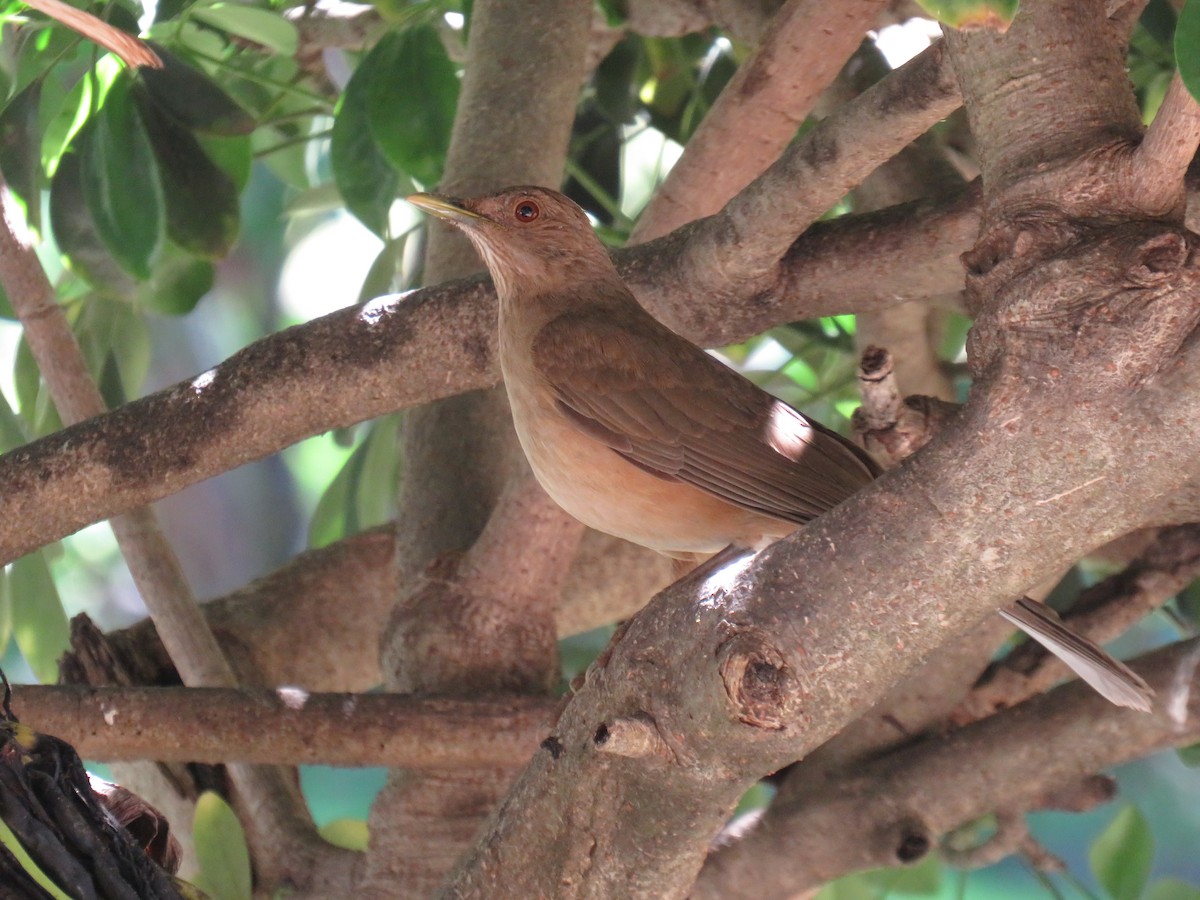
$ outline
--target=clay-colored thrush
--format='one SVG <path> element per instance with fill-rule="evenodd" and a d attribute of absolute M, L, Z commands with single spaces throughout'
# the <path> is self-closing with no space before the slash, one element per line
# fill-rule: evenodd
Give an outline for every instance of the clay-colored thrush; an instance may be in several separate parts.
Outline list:
<path fill-rule="evenodd" d="M 461 228 L 484 259 L 499 293 L 499 359 L 518 437 L 536 477 L 555 502 L 586 525 L 678 558 L 701 558 L 730 547 L 757 551 L 834 506 L 877 477 L 878 467 L 860 448 L 780 401 L 663 325 L 641 307 L 622 280 L 583 211 L 560 193 L 539 187 L 516 187 L 470 201 L 422 193 L 408 198 L 414 205 Z M 1091 643 L 1065 628 L 1048 608 L 1026 597 L 1003 614 L 1057 654 L 1103 695 L 1119 704 L 1148 710 L 1150 690 L 1138 676 Z"/>

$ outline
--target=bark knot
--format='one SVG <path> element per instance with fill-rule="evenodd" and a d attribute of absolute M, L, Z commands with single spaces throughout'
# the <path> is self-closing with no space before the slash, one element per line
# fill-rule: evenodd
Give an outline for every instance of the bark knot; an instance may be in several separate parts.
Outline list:
<path fill-rule="evenodd" d="M 617 717 L 601 723 L 593 733 L 593 743 L 597 751 L 632 758 L 659 757 L 665 759 L 674 759 L 674 753 L 659 733 L 656 723 L 648 714 L 643 713 L 630 717 Z"/>
<path fill-rule="evenodd" d="M 982 245 L 967 283 L 977 317 L 968 346 L 977 375 L 995 365 L 1048 383 L 1069 381 L 1087 397 L 1140 386 L 1165 369 L 1200 322 L 1200 268 L 1197 264 L 1194 235 L 1161 222 L 1066 221 L 1055 227 L 1024 225 L 1019 232 L 1039 245 L 1017 255 L 1013 225 Z"/>
<path fill-rule="evenodd" d="M 760 635 L 744 631 L 727 640 L 718 651 L 720 673 L 726 693 L 732 703 L 738 720 L 754 727 L 779 731 L 785 727 L 790 696 L 793 691 L 792 676 L 783 654 Z"/>

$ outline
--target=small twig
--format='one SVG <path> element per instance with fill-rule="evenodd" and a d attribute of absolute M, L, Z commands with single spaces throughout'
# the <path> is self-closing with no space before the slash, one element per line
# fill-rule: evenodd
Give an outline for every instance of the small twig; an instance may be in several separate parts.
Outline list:
<path fill-rule="evenodd" d="M 886 349 L 869 345 L 862 353 L 858 377 L 862 404 L 851 418 L 855 431 L 862 435 L 865 446 L 887 468 L 895 466 L 929 442 L 948 418 L 958 409 L 958 405 L 932 397 L 919 395 L 902 398 L 895 375 L 892 358 Z"/>
<path fill-rule="evenodd" d="M 309 693 L 296 688 L 264 689 L 214 689 L 16 685 L 15 698 L 28 724 L 70 742 L 84 757 L 107 761 L 154 759 L 169 762 L 219 763 L 234 760 L 244 763 L 283 765 L 389 766 L 414 769 L 511 768 L 524 764 L 550 730 L 559 701 L 550 697 L 500 696 L 469 700 L 394 694 Z"/>
<path fill-rule="evenodd" d="M 1023 811 L 997 810 L 995 814 L 996 831 L 980 843 L 967 847 L 957 846 L 953 831 L 941 845 L 942 856 L 947 863 L 957 868 L 968 869 L 980 868 L 997 863 L 1024 847 L 1030 836 Z"/>
<path fill-rule="evenodd" d="M 673 760 L 675 755 L 659 733 L 652 719 L 645 715 L 630 717 L 618 717 L 601 724 L 597 729 L 593 737 L 593 744 L 598 752 L 633 758 L 643 758 L 655 756 Z"/>
<path fill-rule="evenodd" d="M 894 428 L 898 424 L 903 405 L 903 400 L 896 380 L 893 361 L 890 354 L 884 347 L 869 346 L 862 351 L 858 372 L 858 379 L 862 404 L 861 423 L 867 431 L 877 431 Z"/>
<path fill-rule="evenodd" d="M 1200 104 L 1190 95 L 1177 71 L 1173 76 L 1164 100 L 1133 157 L 1132 174 L 1136 184 L 1134 192 L 1143 208 L 1153 214 L 1182 210 L 1186 198 L 1184 177 L 1200 143 Z"/>
<path fill-rule="evenodd" d="M 1062 859 L 1056 856 L 1030 835 L 1027 834 L 1024 840 L 1020 843 L 1019 848 L 1021 855 L 1025 857 L 1029 864 L 1037 873 L 1053 872 L 1057 873 L 1066 871 L 1066 866 Z"/>
<path fill-rule="evenodd" d="M 93 15 L 58 0 L 23 0 L 28 6 L 41 12 L 115 54 L 130 68 L 145 66 L 153 68 L 162 68 L 163 62 L 145 42 L 116 28 Z"/>
<path fill-rule="evenodd" d="M 77 422 L 106 412 L 104 401 L 87 370 L 86 361 L 38 258 L 16 202 L 0 172 L 0 280 L 24 328 L 25 337 L 64 422 Z M 110 520 L 118 544 L 167 650 L 186 684 L 198 687 L 237 687 L 237 681 L 197 603 L 176 556 L 162 532 L 153 509 L 144 506 Z M 310 820 L 306 821 L 298 795 L 289 802 L 290 789 L 282 771 L 230 767 L 241 801 L 259 814 L 250 824 L 256 834 L 272 836 L 277 848 L 279 837 L 294 834 L 299 843 L 318 840 Z M 288 863 L 275 860 L 266 863 L 287 868 Z"/>

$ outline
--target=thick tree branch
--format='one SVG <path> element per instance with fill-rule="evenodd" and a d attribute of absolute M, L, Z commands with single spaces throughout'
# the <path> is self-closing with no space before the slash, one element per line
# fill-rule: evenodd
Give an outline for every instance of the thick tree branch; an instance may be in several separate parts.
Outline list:
<path fill-rule="evenodd" d="M 776 14 L 760 48 L 741 65 L 704 118 L 635 227 L 631 243 L 663 235 L 695 219 L 715 213 L 779 156 L 812 108 L 817 97 L 836 76 L 886 5 L 887 0 L 789 0 Z"/>
<path fill-rule="evenodd" d="M 462 896 L 537 895 L 568 879 L 583 892 L 662 897 L 682 895 L 698 870 L 705 844 L 751 779 L 805 755 L 874 703 L 894 681 L 981 618 L 1098 545 L 1141 526 L 1196 517 L 1186 495 L 1200 431 L 1194 340 L 1200 283 L 1194 236 L 1156 219 L 1114 226 L 1048 228 L 1011 244 L 979 248 L 971 258 L 968 286 L 975 309 L 992 318 L 976 343 L 978 379 L 969 404 L 918 454 L 839 507 L 764 552 L 731 586 L 678 585 L 656 598 L 621 634 L 560 718 L 551 747 L 534 758 L 453 887 Z M 617 719 L 638 719 L 653 725 L 670 752 L 625 757 L 595 752 L 596 739 Z M 1058 32 L 1031 13 L 1010 37 L 1023 54 L 1038 45 Z M 1101 65 L 1082 66 L 1077 77 L 1096 80 L 1102 95 L 1122 65 L 1119 55 L 1104 54 Z M 1114 185 L 1107 195 L 1117 210 L 1129 208 Z M 1044 193 L 1053 199 L 1064 186 L 1045 184 Z M 1144 428 L 1147 409 L 1155 410 L 1155 428 Z M 901 565 L 903 578 L 882 577 Z"/>
<path fill-rule="evenodd" d="M 1091 775 L 1158 750 L 1185 745 L 1200 738 L 1200 680 L 1196 675 L 1200 643 L 1194 640 L 1157 651 L 1139 661 L 1138 670 L 1161 693 L 1180 698 L 1178 717 L 1163 707 L 1151 718 L 1112 706 L 1082 684 L 1071 684 L 949 734 L 930 736 L 863 765 L 783 807 L 772 807 L 744 839 L 718 849 L 708 860 L 692 893 L 693 898 L 786 898 L 858 869 L 910 863 L 932 848 L 937 838 L 954 828 L 995 811 L 1010 814 L 1045 808 L 1062 808 L 1064 788 L 1087 780 Z"/>
<path fill-rule="evenodd" d="M 983 396 L 922 454 L 797 534 L 765 551 L 736 585 L 694 598 L 683 584 L 668 590 L 635 618 L 566 709 L 554 734 L 559 752 L 540 753 L 518 783 L 501 818 L 455 886 L 465 896 L 544 893 L 563 876 L 624 896 L 674 896 L 687 889 L 705 844 L 751 778 L 800 757 L 829 737 L 903 672 L 963 628 L 1087 549 L 1077 524 L 1085 517 L 1103 527 L 1134 516 L 1129 496 L 1087 486 L 1050 447 L 1081 446 L 1088 410 L 1062 424 L 1072 433 L 1049 435 L 1038 426 L 1049 412 L 1026 410 L 1013 435 L 991 436 L 986 421 L 1007 419 L 998 396 Z M 615 759 L 592 750 L 598 727 L 612 718 L 647 716 L 672 749 L 668 758 Z M 1160 487 L 1177 481 L 1177 472 L 1143 469 L 1125 485 L 1137 497 L 1158 496 Z M 586 871 L 570 846 L 551 837 L 566 821 L 585 844 L 597 843 Z M 870 573 L 890 570 L 898 558 L 906 560 L 906 580 L 880 579 Z M 1038 459 L 1044 451 L 1056 464 L 1031 478 L 1026 453 Z M 1050 519 L 1036 501 L 1059 495 Z M 1112 437 L 1113 447 L 1129 446 L 1123 427 Z M 650 791 L 660 802 L 631 803 Z M 933 513 L 914 516 L 914 500 Z"/>
<path fill-rule="evenodd" d="M 735 225 L 752 224 L 752 233 L 773 236 L 786 248 L 795 237 L 875 169 L 960 106 L 961 96 L 944 46 L 938 42 L 837 109 L 767 170 L 757 190 L 739 192 L 719 215 Z M 755 247 L 765 255 L 772 241 L 759 239 Z"/>
<path fill-rule="evenodd" d="M 1072 214 L 1086 216 L 1102 209 L 1112 213 L 1144 214 L 1138 198 L 1128 190 L 1127 178 L 1114 178 L 1114 170 L 1125 167 L 1144 130 L 1124 66 L 1126 38 L 1109 19 L 1103 2 L 1088 0 L 1071 4 L 1037 3 L 1023 7 L 1008 34 L 952 32 L 944 39 L 952 53 L 988 188 L 989 203 L 1020 210 L 1053 203 L 1065 206 Z M 1034 36 L 1045 53 L 1032 54 L 1013 37 L 1013 32 Z"/>
<path fill-rule="evenodd" d="M 796 142 L 751 185 L 731 199 L 719 213 L 685 227 L 675 233 L 687 242 L 681 251 L 677 276 L 696 289 L 693 279 L 704 281 L 708 290 L 728 291 L 741 282 L 756 283 L 766 288 L 795 238 L 876 168 L 960 105 L 961 98 L 944 45 L 940 41 L 845 105 Z"/>
<path fill-rule="evenodd" d="M 408 527 L 398 532 L 396 562 L 402 577 L 398 601 L 383 638 L 381 660 L 387 688 L 475 696 L 482 690 L 508 690 L 544 696 L 560 678 L 554 617 L 563 581 L 583 528 L 548 499 L 528 471 L 513 430 L 504 391 L 495 389 L 440 401 L 409 413 L 404 422 L 404 469 L 398 520 Z M 463 79 L 441 190 L 468 195 L 514 183 L 560 183 L 590 40 L 593 10 L 590 0 L 539 0 L 518 4 L 481 0 L 473 5 Z M 369 891 L 389 891 L 400 880 L 412 894 L 432 895 L 504 791 L 511 774 L 486 767 L 459 767 L 434 773 L 393 771 L 371 810 L 371 847 L 362 884 Z M 432 283 L 477 271 L 481 262 L 466 240 L 442 227 L 430 234 L 424 277 Z"/>

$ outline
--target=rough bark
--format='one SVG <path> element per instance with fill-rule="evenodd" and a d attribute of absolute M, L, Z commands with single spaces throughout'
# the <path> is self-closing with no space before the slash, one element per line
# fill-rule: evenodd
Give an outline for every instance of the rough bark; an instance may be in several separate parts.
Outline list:
<path fill-rule="evenodd" d="M 528 472 L 514 434 L 502 388 L 445 399 L 409 413 L 404 426 L 405 466 L 398 519 L 410 525 L 397 534 L 396 564 L 402 579 L 399 597 L 383 637 L 381 662 L 386 686 L 397 691 L 472 694 L 499 689 L 545 696 L 559 681 L 554 616 L 565 575 L 582 530 L 546 497 Z M 559 184 L 564 166 L 577 96 L 583 81 L 592 11 L 586 0 L 541 0 L 531 3 L 479 2 L 473 7 L 464 78 L 441 190 L 467 195 L 513 183 Z M 419 896 L 434 892 L 504 790 L 512 773 L 492 767 L 460 767 L 436 772 L 394 771 L 371 811 L 372 846 L 362 890 L 370 895 L 393 896 L 398 882 Z M 444 229 L 434 231 L 427 251 L 425 275 L 431 283 L 477 271 L 481 264 L 465 240 Z"/>
<path fill-rule="evenodd" d="M 455 896 L 560 892 L 568 884 L 573 896 L 683 896 L 696 876 L 708 840 L 751 780 L 815 749 L 949 639 L 1092 547 L 1139 527 L 1195 517 L 1196 344 L 1189 339 L 1200 316 L 1200 270 L 1193 253 L 1197 238 L 1163 216 L 1163 203 L 1144 206 L 1129 165 L 1141 133 L 1117 40 L 1100 3 L 1026 3 L 1008 35 L 955 35 L 949 43 L 982 155 L 986 213 L 982 239 L 967 259 L 969 306 L 978 318 L 971 345 L 975 384 L 969 402 L 920 453 L 823 518 L 764 552 L 732 584 L 684 583 L 665 591 L 623 630 L 561 716 L 554 741 L 525 771 L 453 886 Z M 643 734 L 624 748 L 607 746 L 615 722 Z"/>

